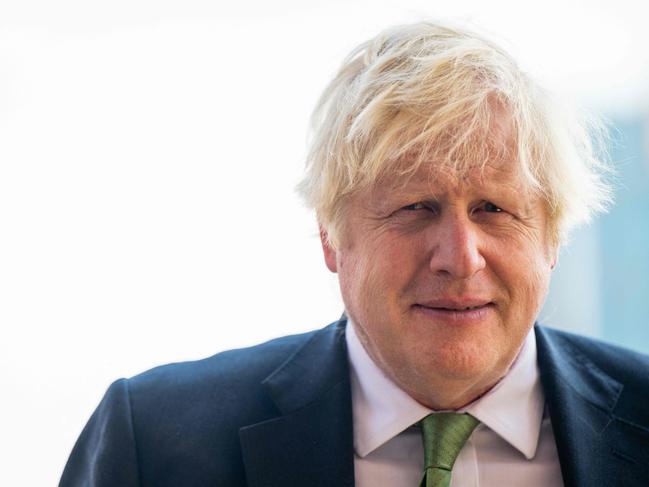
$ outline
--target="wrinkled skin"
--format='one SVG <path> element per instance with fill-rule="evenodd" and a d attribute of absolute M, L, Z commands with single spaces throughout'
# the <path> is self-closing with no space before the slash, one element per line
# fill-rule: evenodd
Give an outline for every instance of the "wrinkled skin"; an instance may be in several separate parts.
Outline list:
<path fill-rule="evenodd" d="M 386 375 L 419 402 L 433 409 L 455 409 L 467 404 L 487 391 L 505 375 L 533 324 L 547 292 L 551 272 L 556 260 L 556 248 L 551 242 L 547 210 L 541 198 L 526 189 L 514 164 L 487 164 L 484 170 L 475 169 L 460 177 L 437 173 L 429 167 L 420 169 L 408 182 L 397 184 L 382 183 L 353 195 L 346 209 L 344 229 L 336 249 L 329 243 L 324 228 L 321 233 L 326 264 L 332 272 L 337 272 L 344 304 L 365 349 Z"/>

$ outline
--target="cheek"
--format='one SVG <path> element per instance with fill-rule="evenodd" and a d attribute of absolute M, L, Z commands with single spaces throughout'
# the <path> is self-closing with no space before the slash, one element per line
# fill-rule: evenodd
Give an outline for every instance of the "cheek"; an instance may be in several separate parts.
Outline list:
<path fill-rule="evenodd" d="M 521 253 L 520 259 L 517 260 L 516 278 L 513 284 L 513 293 L 519 293 L 518 300 L 523 308 L 523 312 L 529 312 L 538 313 L 547 293 L 551 272 L 551 264 L 545 255 L 539 251 L 538 253 Z"/>
<path fill-rule="evenodd" d="M 376 314 L 379 309 L 382 314 L 397 299 L 399 294 L 407 287 L 409 273 L 408 269 L 412 268 L 412 264 L 407 257 L 414 254 L 401 246 L 381 244 L 372 246 L 368 245 L 361 249 L 357 247 L 352 251 L 342 252 L 338 261 L 338 275 L 342 293 L 347 305 L 352 305 L 365 314 Z"/>
<path fill-rule="evenodd" d="M 370 252 L 368 265 L 365 269 L 369 285 L 373 286 L 373 298 L 376 305 L 384 307 L 391 305 L 397 306 L 404 295 L 408 295 L 413 288 L 417 288 L 417 283 L 421 281 L 421 274 L 427 275 L 424 251 L 411 243 L 403 241 L 397 244 L 389 243 Z"/>
<path fill-rule="evenodd" d="M 366 259 L 364 253 L 346 251 L 341 253 L 338 260 L 338 272 L 339 282 L 343 299 L 348 310 L 359 311 L 367 306 L 366 301 L 368 300 L 370 291 L 376 288 L 372 271 L 371 262 Z"/>

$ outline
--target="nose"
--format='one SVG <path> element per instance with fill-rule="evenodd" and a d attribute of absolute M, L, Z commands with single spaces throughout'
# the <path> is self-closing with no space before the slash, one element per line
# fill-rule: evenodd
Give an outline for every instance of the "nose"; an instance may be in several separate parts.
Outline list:
<path fill-rule="evenodd" d="M 432 246 L 429 265 L 431 270 L 438 274 L 444 274 L 457 279 L 467 279 L 473 276 L 485 267 L 486 263 L 482 251 L 482 245 L 480 232 L 475 223 L 471 221 L 468 215 L 463 215 L 448 213 L 442 217 L 434 227 L 429 229 Z"/>

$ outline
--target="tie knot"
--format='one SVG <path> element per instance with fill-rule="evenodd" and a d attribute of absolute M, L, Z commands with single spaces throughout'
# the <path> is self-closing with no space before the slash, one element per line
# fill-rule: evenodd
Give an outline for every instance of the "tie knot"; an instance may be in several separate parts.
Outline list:
<path fill-rule="evenodd" d="M 423 419 L 421 423 L 423 438 L 425 461 L 425 468 L 438 468 L 451 471 L 458 455 L 463 446 L 480 421 L 468 414 L 446 413 L 434 413 Z"/>

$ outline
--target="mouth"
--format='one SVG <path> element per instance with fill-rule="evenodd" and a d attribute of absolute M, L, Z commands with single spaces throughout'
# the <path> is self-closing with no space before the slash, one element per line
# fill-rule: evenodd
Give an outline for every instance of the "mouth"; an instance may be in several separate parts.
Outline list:
<path fill-rule="evenodd" d="M 443 310 L 454 311 L 465 311 L 479 309 L 483 308 L 487 306 L 491 305 L 491 303 L 485 303 L 485 304 L 473 306 L 463 307 L 440 307 L 436 306 L 416 305 L 419 306 L 426 307 L 426 308 Z"/>
<path fill-rule="evenodd" d="M 439 300 L 420 303 L 417 303 L 412 306 L 413 310 L 435 320 L 452 322 L 457 323 L 470 323 L 479 322 L 485 319 L 496 306 L 494 302 L 486 300 L 451 300 Z"/>

